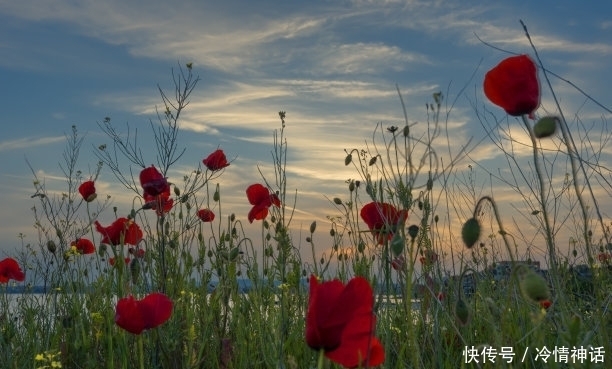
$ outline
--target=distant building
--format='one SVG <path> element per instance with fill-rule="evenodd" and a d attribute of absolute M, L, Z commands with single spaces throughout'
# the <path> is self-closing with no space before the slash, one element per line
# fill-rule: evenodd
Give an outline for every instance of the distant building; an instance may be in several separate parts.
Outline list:
<path fill-rule="evenodd" d="M 542 274 L 543 271 L 540 268 L 540 261 L 509 261 L 500 261 L 496 262 L 486 270 L 496 281 L 504 280 L 510 277 L 513 271 L 513 268 L 519 265 L 523 265 L 527 266 L 537 273 Z"/>

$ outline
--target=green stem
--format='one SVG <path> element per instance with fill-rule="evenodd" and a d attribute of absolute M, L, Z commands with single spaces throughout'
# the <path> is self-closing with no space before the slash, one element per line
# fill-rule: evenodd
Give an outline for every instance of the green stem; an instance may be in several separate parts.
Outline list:
<path fill-rule="evenodd" d="M 145 369 L 144 362 L 144 355 L 143 340 L 142 335 L 138 335 L 137 342 L 138 356 L 139 364 L 139 368 L 141 369 Z"/>
<path fill-rule="evenodd" d="M 317 365 L 317 369 L 322 369 L 323 367 L 325 354 L 325 350 L 320 348 L 319 353 Z"/>
<path fill-rule="evenodd" d="M 555 246 L 553 241 L 552 230 L 550 223 L 546 202 L 546 188 L 541 168 L 536 139 L 531 126 L 527 120 L 526 115 L 522 115 L 522 120 L 529 134 L 532 143 L 534 166 L 539 182 L 540 195 L 539 200 L 544 221 L 546 236 L 546 241 L 552 270 L 557 270 Z"/>

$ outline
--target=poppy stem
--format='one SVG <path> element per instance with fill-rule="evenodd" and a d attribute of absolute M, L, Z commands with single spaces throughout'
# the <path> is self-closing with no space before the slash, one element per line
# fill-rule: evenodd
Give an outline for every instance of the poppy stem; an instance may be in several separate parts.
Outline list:
<path fill-rule="evenodd" d="M 138 358 L 139 364 L 139 368 L 141 369 L 145 369 L 144 362 L 144 355 L 143 340 L 142 335 L 138 335 L 137 340 Z"/>
<path fill-rule="evenodd" d="M 317 369 L 322 369 L 323 367 L 324 360 L 325 354 L 325 350 L 320 348 L 319 353 L 317 365 Z"/>

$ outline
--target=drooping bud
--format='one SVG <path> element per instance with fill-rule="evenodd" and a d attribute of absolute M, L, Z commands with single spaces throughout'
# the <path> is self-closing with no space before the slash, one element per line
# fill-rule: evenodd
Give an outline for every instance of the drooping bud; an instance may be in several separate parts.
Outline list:
<path fill-rule="evenodd" d="M 344 162 L 346 167 L 347 166 L 352 162 L 352 154 L 348 154 L 345 158 Z"/>
<path fill-rule="evenodd" d="M 553 135 L 556 131 L 559 118 L 554 116 L 547 116 L 539 119 L 536 123 L 533 128 L 535 137 L 540 138 L 545 138 Z"/>
<path fill-rule="evenodd" d="M 369 161 L 369 166 L 371 166 L 375 164 L 377 160 L 377 156 L 372 157 Z"/>
<path fill-rule="evenodd" d="M 544 300 L 550 300 L 550 293 L 549 289 L 548 284 L 544 277 L 530 269 L 525 273 L 520 280 L 520 287 L 522 292 L 525 297 L 539 303 Z"/>
<path fill-rule="evenodd" d="M 311 234 L 315 232 L 316 228 L 316 221 L 313 221 L 310 226 L 310 232 Z"/>
<path fill-rule="evenodd" d="M 404 240 L 399 233 L 395 233 L 391 241 L 390 247 L 392 252 L 395 256 L 397 256 L 401 255 L 404 250 L 405 243 Z"/>
<path fill-rule="evenodd" d="M 467 248 L 471 248 L 478 240 L 480 236 L 481 228 L 479 222 L 476 218 L 469 218 L 464 224 L 462 228 L 462 239 L 464 243 Z"/>
<path fill-rule="evenodd" d="M 459 297 L 455 305 L 455 309 L 454 310 L 455 316 L 459 324 L 463 325 L 461 326 L 466 326 L 469 322 L 471 317 L 470 314 L 470 310 L 468 305 L 462 297 Z"/>
<path fill-rule="evenodd" d="M 333 200 L 333 201 L 336 205 L 340 205 L 342 204 L 342 200 L 340 198 L 336 197 Z"/>

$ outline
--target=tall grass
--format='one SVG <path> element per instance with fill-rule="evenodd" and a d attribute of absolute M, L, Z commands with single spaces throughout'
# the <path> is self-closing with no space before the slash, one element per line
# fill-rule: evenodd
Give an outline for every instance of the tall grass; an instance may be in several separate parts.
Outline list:
<path fill-rule="evenodd" d="M 180 119 L 199 80 L 188 65 L 173 73 L 174 91 L 168 95 L 160 88 L 162 108 L 150 125 L 155 138 L 155 153 L 143 152 L 136 131 L 121 134 L 107 117 L 99 126 L 113 144 L 95 150 L 99 160 L 90 179 L 77 168 L 83 141 L 75 126 L 69 133 L 61 167 L 67 182 L 60 192 L 49 190 L 33 169 L 35 205 L 33 211 L 37 242 L 23 244 L 18 260 L 27 272 L 28 286 L 43 285 L 47 294 L 11 296 L 4 285 L 0 297 L 0 366 L 6 368 L 134 368 L 311 368 L 317 366 L 318 353 L 306 346 L 304 332 L 308 295 L 307 277 L 314 274 L 323 279 L 365 277 L 375 288 L 376 333 L 385 348 L 385 368 L 426 368 L 487 367 L 516 368 L 609 367 L 610 361 L 612 318 L 610 314 L 612 275 L 609 229 L 592 194 L 609 184 L 610 171 L 598 160 L 611 135 L 607 129 L 597 132 L 576 117 L 573 131 L 562 116 L 562 137 L 550 144 L 531 139 L 532 162 L 526 166 L 513 135 L 520 123 L 531 138 L 531 123 L 476 108 L 476 115 L 492 142 L 504 154 L 508 167 L 498 170 L 470 164 L 466 172 L 464 166 L 476 144 L 469 141 L 458 143 L 447 133 L 452 107 L 439 92 L 426 104 L 428 122 L 411 123 L 404 107 L 405 122 L 402 127 L 378 125 L 367 147 L 347 149 L 344 164 L 354 167 L 356 177 L 347 181 L 346 195 L 330 199 L 329 224 L 312 223 L 305 241 L 311 250 L 301 250 L 292 227 L 294 198 L 286 171 L 288 143 L 285 111 L 279 113 L 280 127 L 272 136 L 273 178 L 262 177 L 260 182 L 280 198 L 281 207 L 271 206 L 267 218 L 253 222 L 260 230 L 261 239 L 249 237 L 244 219 L 222 206 L 223 202 L 222 170 L 212 170 L 200 164 L 171 187 L 172 209 L 156 212 L 143 199 L 137 175 L 155 157 L 155 166 L 165 175 L 181 162 Z M 141 297 L 153 291 L 163 292 L 174 302 L 170 320 L 136 336 L 115 325 L 116 300 L 129 295 Z M 524 272 L 512 270 L 503 278 L 496 278 L 490 271 L 503 260 L 528 261 L 537 256 L 540 244 L 549 245 L 539 253 L 549 265 L 548 281 L 553 289 L 547 309 L 524 292 Z M 363 225 L 359 211 L 368 202 L 383 202 L 410 213 L 407 224 L 388 224 L 383 238 Z M 132 193 L 131 208 L 111 207 L 111 196 L 87 202 L 78 195 L 79 183 L 112 174 L 120 186 L 115 191 Z M 94 222 L 106 223 L 123 216 L 141 226 L 145 237 L 136 245 L 104 245 Z M 505 218 L 508 207 L 485 188 L 499 180 L 524 200 L 516 206 L 525 219 Z M 477 219 L 482 234 L 472 249 L 462 246 L 461 225 L 470 218 Z M 73 240 L 86 237 L 98 247 L 95 255 L 81 255 L 70 247 Z M 213 208 L 220 222 L 206 223 L 197 218 L 198 209 Z M 526 221 L 536 225 L 531 229 L 503 226 Z M 570 250 L 565 253 L 566 242 L 555 235 L 571 233 Z M 251 281 L 250 291 L 241 293 L 240 277 Z M 332 246 L 323 256 L 315 249 L 324 242 Z M 571 135 L 579 134 L 582 147 L 576 147 Z"/>

